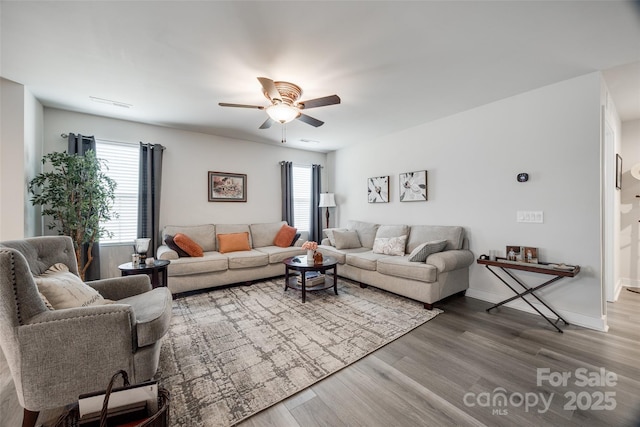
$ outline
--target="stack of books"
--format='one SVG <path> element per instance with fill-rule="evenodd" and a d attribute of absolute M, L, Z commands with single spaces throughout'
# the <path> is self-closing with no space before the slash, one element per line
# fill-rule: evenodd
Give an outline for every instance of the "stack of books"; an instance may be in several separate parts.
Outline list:
<path fill-rule="evenodd" d="M 325 275 L 318 272 L 312 271 L 308 272 L 306 272 L 306 286 L 310 287 L 313 286 L 324 283 L 325 279 Z M 302 277 L 300 274 L 297 278 L 298 285 L 302 285 Z"/>

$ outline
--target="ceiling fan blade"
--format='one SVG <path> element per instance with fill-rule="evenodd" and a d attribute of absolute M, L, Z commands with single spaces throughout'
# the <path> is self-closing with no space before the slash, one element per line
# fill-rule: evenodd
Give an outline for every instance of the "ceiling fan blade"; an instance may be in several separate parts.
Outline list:
<path fill-rule="evenodd" d="M 273 81 L 273 80 L 263 77 L 256 78 L 259 80 L 264 90 L 272 101 L 282 101 L 282 98 Z"/>
<path fill-rule="evenodd" d="M 271 127 L 275 122 L 274 120 L 269 117 L 268 117 L 264 123 L 258 128 L 261 129 L 266 129 Z"/>
<path fill-rule="evenodd" d="M 324 124 L 324 122 L 307 115 L 303 114 L 299 114 L 301 115 L 296 118 L 299 120 L 315 127 L 318 127 Z"/>
<path fill-rule="evenodd" d="M 338 95 L 333 95 L 324 97 L 298 102 L 298 108 L 302 109 L 306 109 L 313 108 L 330 105 L 340 104 L 341 100 Z"/>
<path fill-rule="evenodd" d="M 266 107 L 262 106 L 259 106 L 242 104 L 224 103 L 220 103 L 217 105 L 224 107 L 228 107 L 247 108 L 258 109 L 262 110 Z"/>

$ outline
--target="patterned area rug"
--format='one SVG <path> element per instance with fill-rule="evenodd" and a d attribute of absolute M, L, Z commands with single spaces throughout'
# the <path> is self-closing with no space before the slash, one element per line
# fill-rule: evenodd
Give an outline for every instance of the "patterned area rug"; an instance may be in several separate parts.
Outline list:
<path fill-rule="evenodd" d="M 330 290 L 307 293 L 307 302 L 302 304 L 300 292 L 292 289 L 283 292 L 284 277 L 245 286 L 216 290 L 174 300 L 172 325 L 161 350 L 160 368 L 156 377 L 171 393 L 171 426 L 224 426 L 234 424 L 288 397 L 352 363 L 433 318 L 442 311 L 424 309 L 421 303 L 372 288 L 361 289 L 358 285 L 340 280 L 338 284 L 338 297 Z"/>

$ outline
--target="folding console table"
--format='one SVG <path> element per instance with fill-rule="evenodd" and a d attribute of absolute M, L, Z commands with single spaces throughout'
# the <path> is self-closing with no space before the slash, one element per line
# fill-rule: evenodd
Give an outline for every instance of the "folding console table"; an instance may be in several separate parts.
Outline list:
<path fill-rule="evenodd" d="M 534 293 L 535 292 L 566 277 L 575 277 L 580 271 L 580 266 L 564 266 L 563 264 L 541 263 L 536 264 L 511 261 L 501 258 L 497 258 L 496 260 L 478 259 L 477 263 L 483 265 L 495 276 L 503 283 L 513 291 L 516 295 L 498 303 L 486 310 L 487 312 L 504 304 L 520 298 L 524 301 L 554 327 L 558 332 L 564 333 L 557 325 L 558 320 L 562 320 L 566 326 L 570 324 Z M 517 270 L 553 276 L 553 277 L 543 283 L 533 287 L 527 286 L 522 280 L 518 278 L 509 270 Z M 555 323 L 524 297 L 530 295 L 543 305 L 557 317 Z M 525 291 L 520 292 L 511 284 L 495 271 L 495 269 L 500 269 L 516 283 L 520 285 Z"/>

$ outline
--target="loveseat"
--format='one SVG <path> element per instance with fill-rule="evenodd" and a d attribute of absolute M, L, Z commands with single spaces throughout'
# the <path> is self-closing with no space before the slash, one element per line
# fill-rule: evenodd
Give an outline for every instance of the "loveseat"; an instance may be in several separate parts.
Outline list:
<path fill-rule="evenodd" d="M 425 307 L 430 309 L 434 303 L 448 296 L 465 291 L 469 286 L 469 267 L 474 261 L 475 257 L 469 250 L 464 228 L 459 226 L 405 225 L 383 225 L 359 221 L 349 221 L 346 228 L 329 228 L 324 230 L 325 237 L 318 248 L 323 254 L 335 257 L 339 264 L 338 271 L 339 275 L 360 283 L 362 287 L 369 285 L 395 293 L 424 303 Z"/>
<path fill-rule="evenodd" d="M 249 224 L 208 224 L 189 226 L 180 226 L 168 225 L 163 228 L 161 241 L 166 242 L 158 248 L 156 255 L 158 259 L 171 260 L 168 269 L 168 286 L 173 295 L 184 292 L 217 287 L 238 283 L 250 283 L 255 280 L 284 275 L 283 259 L 306 253 L 301 249 L 302 237 L 296 241 L 296 246 L 277 246 L 274 242 L 283 228 L 287 226 L 285 220 L 280 222 Z M 168 236 L 174 237 L 180 233 L 187 236 L 202 249 L 202 256 L 179 256 L 178 252 L 166 244 Z M 225 251 L 221 244 L 228 241 L 227 237 L 241 235 L 247 232 L 248 242 L 242 250 Z"/>

